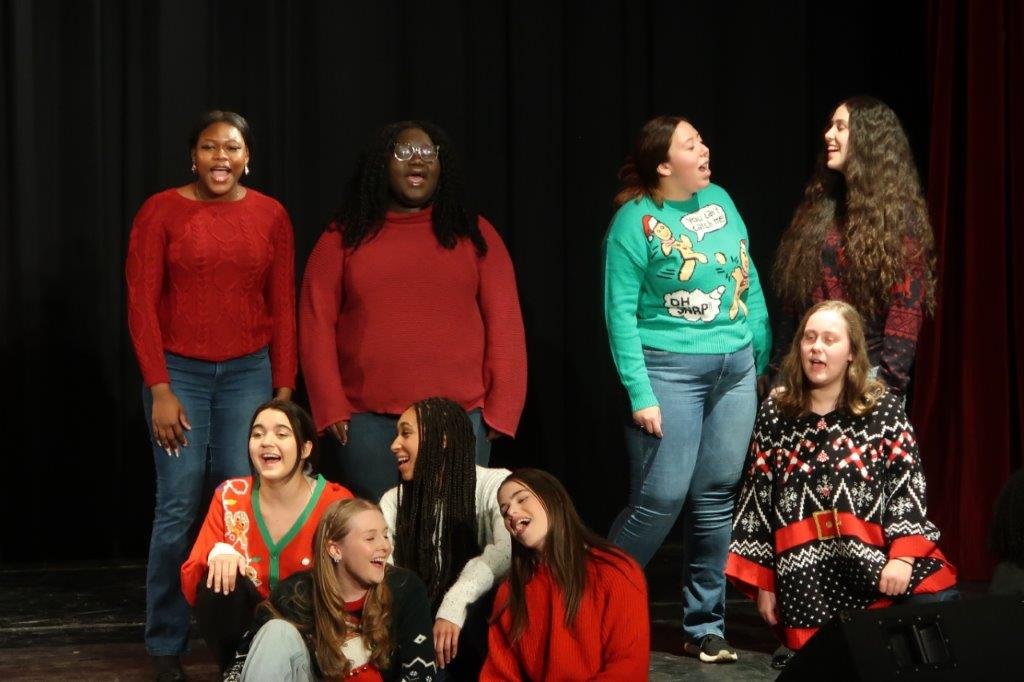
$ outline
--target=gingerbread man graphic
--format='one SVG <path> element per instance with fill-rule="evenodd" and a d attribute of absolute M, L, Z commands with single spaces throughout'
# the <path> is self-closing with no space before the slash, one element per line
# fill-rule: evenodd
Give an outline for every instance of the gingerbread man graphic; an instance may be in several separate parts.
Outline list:
<path fill-rule="evenodd" d="M 745 240 L 739 240 L 739 257 L 740 265 L 733 270 L 730 275 L 735 282 L 735 288 L 732 302 L 729 313 L 729 319 L 732 320 L 736 318 L 741 308 L 744 315 L 749 315 L 747 306 L 741 297 L 749 289 L 749 259 Z"/>
<path fill-rule="evenodd" d="M 706 264 L 709 260 L 705 254 L 695 251 L 689 238 L 683 234 L 676 238 L 668 226 L 661 222 L 656 217 L 649 215 L 645 215 L 642 220 L 644 233 L 650 243 L 656 236 L 660 241 L 660 247 L 663 254 L 668 257 L 673 250 L 678 251 L 682 259 L 682 264 L 678 276 L 680 281 L 688 281 L 693 274 L 698 262 Z"/>

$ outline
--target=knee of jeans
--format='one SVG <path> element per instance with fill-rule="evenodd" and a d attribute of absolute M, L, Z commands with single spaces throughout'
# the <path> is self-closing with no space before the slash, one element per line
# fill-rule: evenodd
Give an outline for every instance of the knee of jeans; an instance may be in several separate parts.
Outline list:
<path fill-rule="evenodd" d="M 258 631 L 254 640 L 254 647 L 259 640 L 267 639 L 276 646 L 305 650 L 305 644 L 301 635 L 296 627 L 287 620 L 276 618 L 268 621 Z"/>
<path fill-rule="evenodd" d="M 665 517 L 676 517 L 681 510 L 684 502 L 684 498 L 657 496 L 653 496 L 647 495 L 634 508 L 635 513 L 639 516 L 650 518 L 652 520 Z"/>

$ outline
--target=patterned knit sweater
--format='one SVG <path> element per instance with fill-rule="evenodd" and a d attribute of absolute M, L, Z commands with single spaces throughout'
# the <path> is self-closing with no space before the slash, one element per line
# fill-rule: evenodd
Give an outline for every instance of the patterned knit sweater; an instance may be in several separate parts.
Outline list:
<path fill-rule="evenodd" d="M 753 599 L 759 589 L 776 592 L 783 642 L 797 650 L 839 610 L 886 607 L 893 602 L 877 590 L 882 569 L 891 557 L 916 557 L 907 594 L 937 592 L 955 585 L 955 571 L 937 547 L 939 532 L 926 516 L 925 483 L 914 433 L 896 394 L 886 393 L 870 413 L 857 417 L 838 410 L 823 416 L 811 414 L 795 419 L 786 418 L 770 397 L 762 404 L 754 429 L 745 479 L 734 514 L 732 541 L 725 574 Z"/>
<path fill-rule="evenodd" d="M 273 387 L 294 387 L 297 367 L 293 233 L 289 217 L 279 202 L 250 188 L 241 200 L 230 202 L 191 201 L 172 188 L 149 197 L 139 210 L 133 222 L 126 261 L 129 329 L 145 386 L 169 382 L 163 351 L 200 360 L 218 362 L 250 354 L 269 344 Z"/>

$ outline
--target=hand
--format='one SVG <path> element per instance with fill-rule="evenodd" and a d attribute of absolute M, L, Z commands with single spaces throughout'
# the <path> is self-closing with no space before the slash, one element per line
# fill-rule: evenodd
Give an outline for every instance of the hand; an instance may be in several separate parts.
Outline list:
<path fill-rule="evenodd" d="M 662 428 L 662 418 L 661 411 L 659 406 L 653 406 L 638 410 L 633 413 L 633 421 L 646 432 L 659 438 L 663 437 Z"/>
<path fill-rule="evenodd" d="M 764 622 L 770 626 L 774 626 L 778 624 L 778 613 L 776 596 L 774 592 L 758 589 L 757 598 L 757 609 Z"/>
<path fill-rule="evenodd" d="M 349 421 L 339 421 L 327 427 L 327 431 L 334 436 L 337 441 L 343 445 L 347 445 L 348 437 Z"/>
<path fill-rule="evenodd" d="M 895 558 L 889 560 L 882 570 L 878 589 L 882 593 L 888 596 L 898 596 L 904 594 L 908 588 L 912 572 L 912 564 L 906 562 L 908 561 L 912 562 L 913 558 L 907 557 L 906 561 Z"/>
<path fill-rule="evenodd" d="M 457 625 L 443 618 L 437 618 L 434 623 L 433 631 L 434 643 L 437 663 L 440 668 L 443 668 L 454 659 L 457 653 L 459 635 L 461 628 Z"/>
<path fill-rule="evenodd" d="M 786 392 L 786 388 L 782 385 L 778 385 L 770 389 L 770 397 L 776 397 Z"/>
<path fill-rule="evenodd" d="M 762 374 L 756 378 L 756 392 L 758 400 L 761 401 L 767 396 L 770 389 L 770 380 L 768 374 Z"/>
<path fill-rule="evenodd" d="M 274 399 L 281 400 L 291 400 L 292 393 L 292 389 L 288 387 L 279 387 L 275 388 Z"/>
<path fill-rule="evenodd" d="M 185 431 L 191 429 L 185 409 L 172 391 L 168 383 L 154 384 L 151 389 L 153 400 L 151 420 L 152 426 L 152 432 L 158 446 L 162 447 L 168 455 L 180 456 L 179 448 L 189 445 L 185 436 Z"/>
<path fill-rule="evenodd" d="M 246 563 L 242 556 L 234 553 L 223 553 L 210 559 L 208 569 L 206 586 L 216 593 L 228 594 L 235 588 L 237 575 L 245 575 Z"/>
<path fill-rule="evenodd" d="M 486 439 L 489 441 L 493 441 L 502 436 L 502 434 L 494 429 L 488 426 L 487 430 Z"/>

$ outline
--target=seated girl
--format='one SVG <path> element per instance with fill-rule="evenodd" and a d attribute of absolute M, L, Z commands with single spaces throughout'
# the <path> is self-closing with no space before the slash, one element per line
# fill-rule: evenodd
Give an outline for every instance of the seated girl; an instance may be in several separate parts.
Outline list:
<path fill-rule="evenodd" d="M 397 459 L 401 484 L 382 495 L 381 509 L 394 534 L 396 564 L 415 571 L 425 583 L 434 616 L 433 641 L 437 663 L 454 679 L 476 680 L 486 654 L 488 617 L 493 596 L 492 586 L 508 572 L 512 544 L 497 505 L 496 494 L 501 483 L 509 474 L 508 470 L 487 468 L 475 465 L 475 438 L 472 423 L 461 405 L 443 398 L 430 398 L 415 403 L 400 416 L 391 448 Z"/>
<path fill-rule="evenodd" d="M 312 473 L 316 460 L 315 444 L 316 434 L 311 418 L 299 405 L 287 400 L 273 399 L 257 408 L 251 421 L 248 449 L 253 476 L 226 480 L 216 489 L 207 515 L 190 554 L 180 571 L 182 590 L 188 603 L 193 606 L 202 636 L 224 670 L 233 659 L 238 642 L 252 621 L 255 606 L 269 595 L 276 584 L 296 571 L 309 568 L 314 558 L 311 549 L 312 536 L 322 513 L 333 501 L 353 497 L 347 489 Z"/>
<path fill-rule="evenodd" d="M 726 567 L 727 577 L 756 602 L 761 617 L 777 631 L 786 646 L 798 650 L 838 611 L 884 607 L 917 596 L 914 601 L 940 600 L 955 596 L 956 571 L 938 549 L 939 532 L 926 516 L 925 482 L 914 434 L 898 396 L 870 376 L 862 321 L 855 308 L 844 302 L 833 300 L 814 305 L 804 316 L 780 371 L 781 386 L 761 405 L 754 429 L 743 486 L 735 509 L 731 545 Z"/>
<path fill-rule="evenodd" d="M 514 539 L 510 575 L 497 592 L 489 634 L 489 652 L 480 679 L 493 681 L 574 679 L 634 681 L 648 678 L 650 644 L 647 591 L 643 571 L 630 556 L 584 526 L 563 486 L 551 475 L 535 469 L 520 469 L 505 480 L 497 495 L 506 526 Z"/>
<path fill-rule="evenodd" d="M 313 546 L 316 561 L 311 571 L 298 572 L 279 584 L 259 607 L 251 641 L 247 637 L 227 679 L 273 682 L 344 678 L 353 682 L 404 680 L 432 682 L 440 679 L 433 661 L 430 608 L 423 583 L 413 572 L 387 565 L 392 548 L 388 527 L 377 505 L 361 498 L 336 502 L 327 509 L 318 525 Z"/>

